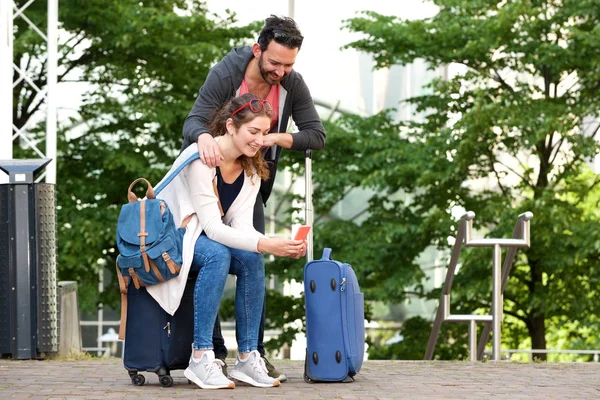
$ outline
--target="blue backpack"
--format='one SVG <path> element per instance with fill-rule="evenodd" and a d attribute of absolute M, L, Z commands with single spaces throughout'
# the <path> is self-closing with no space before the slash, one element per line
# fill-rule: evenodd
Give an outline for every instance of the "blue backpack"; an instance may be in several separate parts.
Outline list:
<path fill-rule="evenodd" d="M 154 191 L 150 183 L 145 178 L 138 178 L 130 185 L 128 195 L 130 202 L 122 206 L 117 225 L 117 246 L 120 254 L 117 258 L 117 264 L 123 276 L 129 276 L 138 290 L 142 286 L 148 286 L 171 279 L 179 274 L 182 261 L 182 243 L 185 230 L 181 228 L 177 229 L 168 206 L 164 200 L 156 199 Z M 148 186 L 145 199 L 138 201 L 131 188 L 139 181 L 145 181 Z"/>
<path fill-rule="evenodd" d="M 116 237 L 119 254 L 117 258 L 117 270 L 120 284 L 125 283 L 125 291 L 130 279 L 122 277 L 129 277 L 133 282 L 136 289 L 166 281 L 179 275 L 182 261 L 183 236 L 186 228 L 177 228 L 174 221 L 173 216 L 166 202 L 156 197 L 176 176 L 181 170 L 191 162 L 199 158 L 197 151 L 183 162 L 179 167 L 163 180 L 160 186 L 155 189 L 145 178 L 139 178 L 132 182 L 128 189 L 128 195 L 129 203 L 122 206 L 118 219 Z M 146 199 L 139 200 L 132 191 L 132 187 L 141 180 L 147 183 Z"/>

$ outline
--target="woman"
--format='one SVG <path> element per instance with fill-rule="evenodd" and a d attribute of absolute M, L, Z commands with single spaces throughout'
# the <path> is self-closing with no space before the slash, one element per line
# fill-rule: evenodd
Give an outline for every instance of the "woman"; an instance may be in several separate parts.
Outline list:
<path fill-rule="evenodd" d="M 187 378 L 202 388 L 212 389 L 236 387 L 222 372 L 223 362 L 213 355 L 212 333 L 227 275 L 231 273 L 237 275 L 235 306 L 239 355 L 234 368 L 230 372 L 230 377 L 260 387 L 279 386 L 279 381 L 269 377 L 263 360 L 257 350 L 258 333 L 265 292 L 264 261 L 263 252 L 279 256 L 298 258 L 306 254 L 306 241 L 267 237 L 254 230 L 252 222 L 254 205 L 261 179 L 266 179 L 269 172 L 260 150 L 271 123 L 271 104 L 251 94 L 246 94 L 232 100 L 216 113 L 211 124 L 211 130 L 217 139 L 223 159 L 218 168 L 210 168 L 199 160 L 194 161 L 179 174 L 161 193 L 160 197 L 166 200 L 177 221 L 181 223 L 191 215 L 184 238 L 184 264 L 179 277 L 147 289 L 165 310 L 173 314 L 179 304 L 189 269 L 199 270 L 194 293 L 194 344 L 189 366 L 184 373 Z M 175 163 L 174 168 L 197 150 L 195 144 L 185 149 Z"/>

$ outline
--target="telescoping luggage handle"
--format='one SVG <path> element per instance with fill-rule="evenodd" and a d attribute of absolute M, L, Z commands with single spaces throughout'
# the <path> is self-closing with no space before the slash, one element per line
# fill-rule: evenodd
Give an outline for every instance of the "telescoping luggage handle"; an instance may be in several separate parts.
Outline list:
<path fill-rule="evenodd" d="M 314 228 L 313 224 L 314 220 L 313 216 L 312 187 L 312 157 L 311 150 L 307 149 L 305 152 L 305 224 L 311 226 L 312 228 L 309 232 L 307 239 L 307 250 L 306 257 L 308 262 L 313 261 L 313 232 Z M 321 260 L 332 260 L 332 248 L 324 248 Z"/>
<path fill-rule="evenodd" d="M 312 157 L 311 150 L 307 149 L 305 152 L 305 224 L 312 227 L 309 232 L 307 239 L 307 244 L 306 261 L 309 262 L 313 260 L 313 232 L 314 228 L 313 223 L 312 192 Z"/>

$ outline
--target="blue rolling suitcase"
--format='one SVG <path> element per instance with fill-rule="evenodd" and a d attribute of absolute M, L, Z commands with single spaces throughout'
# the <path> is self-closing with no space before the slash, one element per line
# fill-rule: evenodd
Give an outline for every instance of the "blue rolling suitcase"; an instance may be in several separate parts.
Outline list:
<path fill-rule="evenodd" d="M 331 259 L 332 249 L 325 248 L 321 259 L 308 262 L 304 269 L 304 279 L 306 318 L 307 354 L 306 352 L 304 379 L 308 382 L 351 382 L 362 366 L 365 343 L 364 318 L 364 297 L 360 290 L 356 276 L 350 265 Z"/>
<path fill-rule="evenodd" d="M 197 274 L 190 273 L 180 306 L 173 316 L 164 311 L 161 307 L 148 293 L 144 287 L 136 289 L 130 281 L 127 295 L 128 299 L 124 351 L 124 367 L 128 372 L 133 384 L 139 386 L 145 384 L 145 377 L 138 372 L 144 371 L 157 373 L 161 386 L 168 387 L 174 383 L 169 371 L 187 368 L 192 347 L 194 324 L 194 308 L 193 304 L 194 288 Z"/>
<path fill-rule="evenodd" d="M 145 377 L 139 373 L 144 371 L 157 373 L 161 386 L 168 387 L 174 383 L 169 371 L 187 368 L 192 349 L 194 326 L 194 288 L 198 272 L 190 272 L 179 308 L 173 316 L 164 311 L 161 307 L 147 291 L 145 287 L 135 288 L 131 280 L 123 281 L 121 276 L 119 284 L 122 294 L 121 329 L 125 327 L 124 332 L 120 329 L 120 335 L 124 334 L 125 339 L 123 361 L 133 384 L 139 386 L 145 384 Z M 186 166 L 200 156 L 197 152 L 192 154 L 174 171 L 163 179 L 154 189 L 156 196 Z"/>

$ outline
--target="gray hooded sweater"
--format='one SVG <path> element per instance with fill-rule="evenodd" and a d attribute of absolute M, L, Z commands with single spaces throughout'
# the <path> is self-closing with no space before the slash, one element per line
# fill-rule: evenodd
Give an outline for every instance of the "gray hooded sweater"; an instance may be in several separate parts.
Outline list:
<path fill-rule="evenodd" d="M 206 80 L 200 89 L 191 111 L 186 119 L 183 130 L 183 140 L 182 151 L 190 145 L 196 142 L 201 133 L 211 133 L 207 126 L 215 111 L 232 98 L 239 94 L 239 90 L 245 74 L 247 66 L 254 56 L 251 47 L 235 48 L 210 70 Z M 292 150 L 304 151 L 308 149 L 319 150 L 324 147 L 326 134 L 323 126 L 315 107 L 309 90 L 301 75 L 294 70 L 281 81 L 279 112 L 279 118 L 277 126 L 273 127 L 272 132 L 286 132 L 290 117 L 300 131 L 292 133 L 293 139 Z M 270 166 L 270 177 L 268 181 L 263 181 L 260 191 L 264 204 L 271 193 L 281 149 L 278 145 L 264 155 Z"/>

